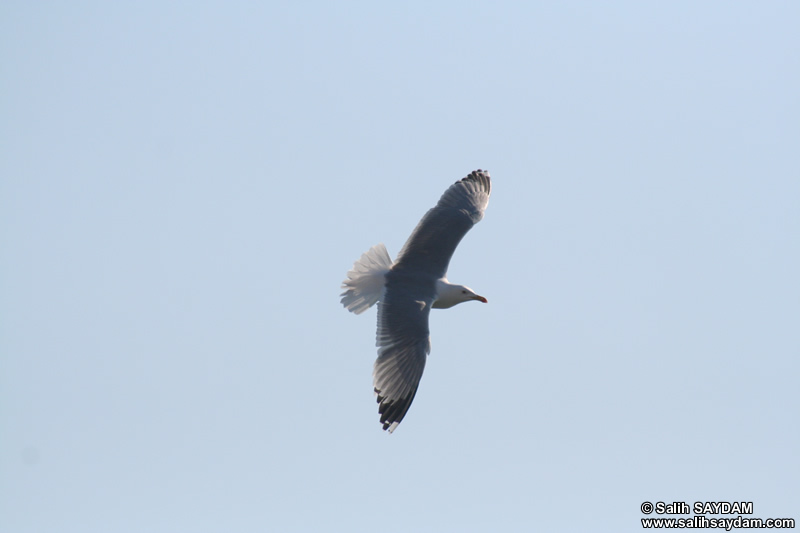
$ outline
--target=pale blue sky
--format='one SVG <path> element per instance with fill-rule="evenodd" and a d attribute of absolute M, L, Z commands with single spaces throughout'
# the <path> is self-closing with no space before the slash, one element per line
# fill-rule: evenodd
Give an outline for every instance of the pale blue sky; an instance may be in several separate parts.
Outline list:
<path fill-rule="evenodd" d="M 642 501 L 753 501 L 755 517 L 800 517 L 800 392 L 800 36 L 800 8 L 796 2 L 670 2 L 364 3 L 10 2 L 0 7 L 0 530 L 11 532 L 305 532 L 640 531 Z M 415 403 L 393 436 L 381 431 L 371 386 L 376 311 L 355 317 L 339 305 L 339 285 L 355 258 L 380 241 L 395 255 L 418 220 L 448 186 L 476 168 L 490 169 L 495 183 L 486 217 L 463 239 L 448 276 L 488 297 L 489 305 L 467 304 L 431 314 L 432 351 Z"/>

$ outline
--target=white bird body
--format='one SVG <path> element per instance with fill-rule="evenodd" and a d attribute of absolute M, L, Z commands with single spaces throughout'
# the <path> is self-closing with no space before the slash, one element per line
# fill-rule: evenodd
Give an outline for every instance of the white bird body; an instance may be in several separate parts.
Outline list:
<path fill-rule="evenodd" d="M 430 349 L 428 317 L 431 308 L 449 308 L 466 301 L 474 300 L 486 303 L 486 299 L 465 286 L 450 283 L 446 277 L 447 267 L 457 245 L 469 229 L 482 218 L 490 196 L 491 183 L 488 171 L 477 170 L 448 188 L 435 206 L 424 215 L 393 263 L 383 243 L 374 246 L 359 258 L 343 283 L 342 304 L 349 311 L 360 314 L 379 301 L 377 338 L 378 354 L 373 373 L 374 389 L 377 396 L 383 429 L 392 432 L 403 419 L 415 396 Z"/>

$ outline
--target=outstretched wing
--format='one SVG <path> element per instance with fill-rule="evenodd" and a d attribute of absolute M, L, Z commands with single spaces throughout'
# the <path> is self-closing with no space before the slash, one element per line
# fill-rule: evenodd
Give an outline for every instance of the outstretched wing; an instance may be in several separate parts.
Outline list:
<path fill-rule="evenodd" d="M 390 272 L 387 276 L 386 289 L 378 308 L 378 326 L 376 343 L 379 349 L 373 372 L 374 388 L 379 405 L 380 421 L 383 425 L 383 429 L 392 432 L 402 420 L 414 399 L 430 349 L 428 319 L 435 292 L 435 283 L 420 284 L 408 279 L 402 274 Z"/>
<path fill-rule="evenodd" d="M 491 188 L 491 181 L 488 171 L 476 170 L 447 189 L 437 204 L 424 215 L 399 253 L 394 266 L 394 270 L 409 270 L 434 276 L 439 279 L 446 274 L 449 262 L 458 244 L 471 227 L 481 220 L 488 204 Z"/>

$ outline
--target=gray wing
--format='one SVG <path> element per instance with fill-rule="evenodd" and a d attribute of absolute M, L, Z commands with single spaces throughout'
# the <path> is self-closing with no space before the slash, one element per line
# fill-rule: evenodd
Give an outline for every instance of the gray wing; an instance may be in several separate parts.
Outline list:
<path fill-rule="evenodd" d="M 430 349 L 428 319 L 435 292 L 435 281 L 420 283 L 418 279 L 411 279 L 402 273 L 389 272 L 386 277 L 386 289 L 378 308 L 378 325 L 377 336 L 378 356 L 373 370 L 374 388 L 379 406 L 380 420 L 384 430 L 393 431 L 406 414 L 415 396 Z"/>
<path fill-rule="evenodd" d="M 491 182 L 488 171 L 476 170 L 447 189 L 437 204 L 424 215 L 398 255 L 393 270 L 407 269 L 441 278 L 446 274 L 449 262 L 458 244 L 471 227 L 481 220 L 489 201 Z"/>

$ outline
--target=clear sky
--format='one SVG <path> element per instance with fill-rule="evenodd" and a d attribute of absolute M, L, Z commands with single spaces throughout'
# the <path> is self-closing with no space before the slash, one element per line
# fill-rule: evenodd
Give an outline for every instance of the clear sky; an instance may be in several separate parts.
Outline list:
<path fill-rule="evenodd" d="M 753 501 L 755 517 L 800 517 L 800 282 L 800 5 L 796 2 L 261 2 L 6 2 L 0 8 L 0 530 L 11 533 L 246 532 L 317 532 L 640 531 L 643 501 Z M 372 390 L 375 310 L 355 317 L 339 305 L 340 282 L 359 255 L 381 241 L 394 256 L 416 223 L 450 184 L 478 167 L 491 170 L 494 191 L 485 218 L 464 238 L 451 263 L 449 280 L 468 285 L 490 300 L 431 313 L 432 350 L 416 401 L 394 435 L 381 431 Z"/>

